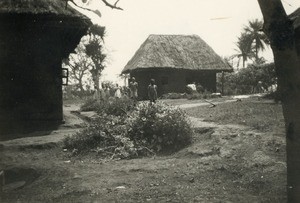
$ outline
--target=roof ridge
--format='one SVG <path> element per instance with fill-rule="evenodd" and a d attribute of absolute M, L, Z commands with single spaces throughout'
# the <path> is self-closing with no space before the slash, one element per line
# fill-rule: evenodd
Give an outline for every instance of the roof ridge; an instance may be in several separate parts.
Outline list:
<path fill-rule="evenodd" d="M 147 68 L 155 68 L 170 67 L 178 69 L 201 70 L 214 70 L 221 71 L 232 70 L 232 68 L 228 66 L 220 56 L 216 54 L 214 50 L 202 39 L 197 35 L 179 35 L 151 34 L 143 43 L 128 62 L 122 71 L 123 73 L 130 72 L 131 70 Z"/>

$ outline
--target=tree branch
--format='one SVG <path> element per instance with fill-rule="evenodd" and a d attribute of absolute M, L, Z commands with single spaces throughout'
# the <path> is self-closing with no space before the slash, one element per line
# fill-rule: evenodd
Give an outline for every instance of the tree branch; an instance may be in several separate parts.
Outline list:
<path fill-rule="evenodd" d="M 101 0 L 105 5 L 113 9 L 124 10 L 122 8 L 117 6 L 117 3 L 120 1 L 118 0 L 113 4 L 112 4 L 108 2 L 106 1 L 108 0 Z"/>
<path fill-rule="evenodd" d="M 293 28 L 292 23 L 288 18 L 286 13 L 280 0 L 258 0 L 259 5 L 263 14 L 264 22 L 263 30 L 270 40 L 270 42 L 271 46 L 275 47 L 280 50 L 293 46 L 294 41 L 293 38 L 294 32 Z"/>
<path fill-rule="evenodd" d="M 74 0 L 67 0 L 73 3 L 76 7 L 86 10 L 93 12 L 96 12 L 94 10 L 84 7 L 81 6 L 74 2 Z"/>

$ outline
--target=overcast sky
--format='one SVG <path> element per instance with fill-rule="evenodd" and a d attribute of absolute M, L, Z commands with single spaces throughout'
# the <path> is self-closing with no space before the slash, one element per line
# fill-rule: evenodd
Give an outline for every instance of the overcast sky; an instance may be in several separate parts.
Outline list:
<path fill-rule="evenodd" d="M 120 0 L 118 4 L 124 11 L 114 10 L 104 6 L 100 0 L 94 0 L 89 5 L 90 8 L 101 10 L 102 18 L 92 14 L 88 14 L 91 18 L 93 22 L 106 27 L 106 31 L 105 44 L 107 48 L 109 57 L 108 63 L 103 73 L 105 80 L 116 80 L 117 76 L 137 50 L 150 34 L 197 34 L 221 56 L 229 56 L 235 54 L 235 43 L 243 27 L 247 24 L 248 20 L 259 19 L 263 20 L 257 0 Z M 288 14 L 300 7 L 300 0 L 283 0 L 283 4 Z M 272 53 L 267 51 L 264 56 L 269 60 L 272 60 Z"/>

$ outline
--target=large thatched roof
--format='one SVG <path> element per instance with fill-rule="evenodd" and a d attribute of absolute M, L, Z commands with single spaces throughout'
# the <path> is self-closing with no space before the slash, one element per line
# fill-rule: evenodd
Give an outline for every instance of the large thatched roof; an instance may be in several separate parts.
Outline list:
<path fill-rule="evenodd" d="M 83 15 L 79 12 L 72 8 L 71 6 L 67 5 L 65 0 L 0 0 L 0 14 L 49 14 L 61 16 L 76 17 L 83 17 Z"/>
<path fill-rule="evenodd" d="M 293 22 L 294 27 L 295 29 L 300 27 L 300 8 L 298 8 L 298 9 L 293 12 L 293 13 L 289 15 L 289 17 Z"/>
<path fill-rule="evenodd" d="M 231 71 L 232 69 L 227 63 L 223 61 L 221 57 L 216 54 L 212 48 L 197 35 L 150 35 L 144 43 L 140 47 L 132 58 L 127 64 L 121 73 L 127 73 L 133 70 L 137 70 L 149 68 L 173 68 L 177 69 L 198 70 L 206 70 L 227 71 Z"/>

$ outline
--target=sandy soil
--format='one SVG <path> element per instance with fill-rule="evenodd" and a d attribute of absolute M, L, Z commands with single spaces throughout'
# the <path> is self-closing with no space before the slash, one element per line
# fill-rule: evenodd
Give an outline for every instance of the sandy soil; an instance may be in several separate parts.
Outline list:
<path fill-rule="evenodd" d="M 286 202 L 286 196 L 285 188 L 286 182 L 285 145 L 283 132 L 273 132 L 261 133 L 245 126 L 233 125 L 221 125 L 205 122 L 197 118 L 190 118 L 197 132 L 192 145 L 172 155 L 129 160 L 103 160 L 97 159 L 96 155 L 77 157 L 70 157 L 71 152 L 65 151 L 59 142 L 52 145 L 33 145 L 13 147 L 1 147 L 0 166 L 5 172 L 5 182 L 1 196 L 3 202 Z"/>

